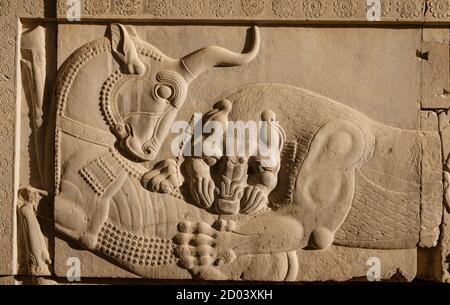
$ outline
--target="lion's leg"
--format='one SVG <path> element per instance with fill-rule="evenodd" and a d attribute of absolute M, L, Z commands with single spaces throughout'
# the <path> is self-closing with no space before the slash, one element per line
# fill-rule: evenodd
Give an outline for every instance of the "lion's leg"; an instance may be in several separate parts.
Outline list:
<path fill-rule="evenodd" d="M 266 254 L 244 255 L 237 257 L 235 261 L 227 265 L 224 265 L 220 270 L 229 280 L 260 281 L 296 281 L 298 274 L 298 260 L 296 251 L 292 251 L 287 253 L 283 252 L 272 254 Z"/>
<path fill-rule="evenodd" d="M 222 270 L 242 256 L 269 255 L 293 251 L 299 248 L 303 243 L 303 230 L 301 224 L 292 217 L 279 216 L 273 213 L 250 218 L 240 224 L 234 225 L 233 221 L 218 220 L 213 227 L 204 222 L 181 222 L 178 228 L 180 233 L 173 239 L 177 245 L 176 254 L 180 259 L 180 265 L 189 270 L 195 276 L 205 279 L 228 279 Z"/>
<path fill-rule="evenodd" d="M 268 214 L 250 218 L 239 226 L 236 232 L 245 235 L 256 236 L 251 242 L 239 245 L 235 250 L 241 253 L 274 253 L 282 251 L 290 251 L 307 245 L 315 249 L 324 249 L 329 247 L 334 239 L 334 233 L 344 221 L 350 208 L 354 192 L 355 170 L 367 150 L 367 146 L 362 129 L 350 121 L 342 120 L 335 120 L 324 125 L 318 130 L 313 139 L 296 181 L 294 200 L 293 204 L 268 213 Z"/>
<path fill-rule="evenodd" d="M 332 244 L 335 232 L 344 221 L 350 208 L 354 193 L 355 171 L 367 149 L 365 138 L 362 129 L 350 121 L 336 120 L 328 123 L 319 129 L 314 137 L 297 179 L 294 197 L 294 206 L 283 209 L 289 214 L 301 221 L 305 230 L 305 236 L 309 240 L 308 245 L 315 249 L 326 249 Z"/>

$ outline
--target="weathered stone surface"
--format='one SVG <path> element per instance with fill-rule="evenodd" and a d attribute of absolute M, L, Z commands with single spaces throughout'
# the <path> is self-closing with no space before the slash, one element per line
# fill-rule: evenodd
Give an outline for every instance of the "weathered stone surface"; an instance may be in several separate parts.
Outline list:
<path fill-rule="evenodd" d="M 260 29 L 263 36 L 260 53 L 254 61 L 243 67 L 226 69 L 212 69 L 199 76 L 198 80 L 192 83 L 185 105 L 195 107 L 206 113 L 213 103 L 245 84 L 258 83 L 274 83 L 287 84 L 311 90 L 355 108 L 377 121 L 397 127 L 409 129 L 419 129 L 419 121 L 417 113 L 420 106 L 416 104 L 420 97 L 420 74 L 421 64 L 416 57 L 416 49 L 420 47 L 421 39 L 421 29 L 407 29 L 401 32 L 378 29 L 355 28 L 350 31 L 332 27 L 328 28 L 284 28 L 282 35 L 277 27 L 264 27 Z M 246 37 L 246 27 L 228 26 L 224 28 L 219 26 L 202 27 L 192 26 L 144 26 L 135 28 L 143 39 L 153 44 L 169 56 L 177 58 L 204 46 L 214 44 L 227 47 L 234 51 L 241 51 Z M 104 26 L 59 25 L 59 37 L 58 60 L 60 66 L 67 57 L 84 44 L 103 36 L 106 30 Z M 188 120 L 192 114 L 181 111 L 179 119 Z M 204 87 L 212 88 L 205 92 Z"/>
<path fill-rule="evenodd" d="M 405 250 L 374 250 L 339 247 L 333 246 L 326 252 L 322 252 L 300 251 L 299 270 L 303 270 L 298 276 L 297 281 L 346 281 L 354 279 L 366 280 L 369 269 L 372 264 L 371 258 L 378 258 L 380 263 L 381 271 L 381 279 L 385 280 L 410 281 L 415 278 L 417 271 L 417 254 L 415 249 Z"/>
<path fill-rule="evenodd" d="M 15 79 L 17 77 L 15 67 L 15 59 L 17 55 L 15 47 L 15 41 L 18 32 L 12 6 L 9 8 L 0 8 L 0 15 L 2 38 L 0 41 L 0 49 L 3 51 L 0 65 L 1 69 L 0 80 L 0 124 L 2 147 L 0 151 L 0 260 L 0 275 L 12 275 L 15 273 L 16 265 L 15 259 L 16 255 L 15 246 L 16 236 L 16 219 L 14 195 L 15 185 L 15 171 L 16 167 L 15 158 L 15 150 L 17 147 L 15 139 L 16 115 L 17 108 L 15 86 L 16 86 Z"/>
<path fill-rule="evenodd" d="M 432 248 L 418 248 L 417 253 L 417 278 L 424 280 L 432 281 L 437 282 L 441 282 L 443 278 L 442 276 L 443 272 L 441 254 L 441 250 L 440 246 Z"/>
<path fill-rule="evenodd" d="M 450 107 L 449 86 L 449 74 L 450 70 L 449 65 L 449 54 L 448 31 L 445 29 L 424 29 L 423 31 L 424 35 L 421 47 L 418 51 L 418 58 L 420 59 L 422 66 L 422 86 L 421 107 L 425 109 L 446 109 Z"/>
<path fill-rule="evenodd" d="M 57 277 L 66 278 L 69 272 L 70 267 L 71 267 L 69 259 L 75 257 L 80 259 L 81 266 L 80 267 L 81 272 L 80 277 L 85 278 L 93 277 L 100 278 L 139 278 L 139 277 L 110 263 L 110 262 L 76 246 L 75 247 L 68 245 L 66 241 L 59 239 L 55 239 L 55 247 L 58 251 L 55 263 L 55 273 Z"/>
<path fill-rule="evenodd" d="M 69 283 L 74 276 L 90 283 L 143 280 L 322 281 L 379 280 L 410 281 L 416 278 L 450 282 L 450 243 L 449 218 L 450 204 L 449 29 L 444 27 L 422 26 L 427 22 L 448 22 L 448 15 L 439 1 L 415 0 L 375 3 L 333 0 L 252 0 L 70 1 L 18 1 L 0 0 L 0 235 L 0 283 L 15 284 Z M 373 22 L 393 22 L 389 27 L 373 26 Z M 395 28 L 405 22 L 419 26 Z M 348 22 L 358 22 L 358 26 L 347 27 Z M 325 21 L 324 26 L 311 26 Z"/>
<path fill-rule="evenodd" d="M 422 187 L 421 202 L 421 222 L 420 241 L 419 246 L 424 247 L 433 247 L 437 246 L 440 234 L 440 225 L 442 220 L 443 202 L 442 165 L 442 145 L 440 136 L 436 130 L 438 130 L 438 120 L 437 115 L 433 112 L 422 112 L 421 121 L 422 139 L 421 182 Z"/>
<path fill-rule="evenodd" d="M 5 285 L 16 285 L 17 283 L 17 282 L 14 278 L 13 276 L 1 276 L 0 279 L 0 286 Z"/>

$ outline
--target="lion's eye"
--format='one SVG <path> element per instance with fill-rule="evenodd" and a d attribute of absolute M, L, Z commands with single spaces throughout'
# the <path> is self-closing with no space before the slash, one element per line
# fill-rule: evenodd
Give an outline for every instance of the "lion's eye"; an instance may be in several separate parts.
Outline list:
<path fill-rule="evenodd" d="M 249 174 L 259 174 L 264 173 L 266 168 L 262 162 L 258 160 L 259 161 L 254 160 L 253 161 L 249 161 Z"/>
<path fill-rule="evenodd" d="M 165 85 L 161 85 L 156 89 L 156 93 L 157 97 L 161 98 L 162 99 L 169 100 L 171 97 L 173 93 L 173 91 L 171 87 Z"/>

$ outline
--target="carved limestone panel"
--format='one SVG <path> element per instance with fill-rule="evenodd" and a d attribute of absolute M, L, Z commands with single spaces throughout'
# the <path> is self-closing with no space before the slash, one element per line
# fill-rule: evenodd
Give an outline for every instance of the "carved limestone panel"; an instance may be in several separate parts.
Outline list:
<path fill-rule="evenodd" d="M 195 27 L 180 29 L 114 25 L 85 30 L 89 37 L 105 37 L 94 40 L 83 35 L 80 40 L 59 41 L 61 58 L 69 57 L 61 66 L 56 98 L 56 173 L 55 222 L 60 231 L 102 257 L 107 257 L 118 266 L 140 276 L 151 278 L 245 279 L 262 280 L 296 280 L 302 277 L 297 269 L 306 251 L 329 250 L 330 258 L 346 247 L 381 249 L 388 252 L 397 249 L 414 258 L 409 250 L 418 247 L 425 216 L 421 214 L 422 148 L 438 136 L 437 131 L 422 134 L 413 101 L 420 97 L 420 90 L 396 90 L 410 106 L 393 122 L 372 104 L 362 103 L 380 122 L 345 104 L 300 86 L 311 64 L 303 63 L 288 76 L 280 75 L 283 58 L 275 58 L 263 71 L 259 65 L 273 52 L 264 39 L 284 39 L 272 28 L 254 28 L 245 35 L 245 28 L 217 29 L 217 37 L 241 37 L 249 42 L 242 55 L 215 46 L 191 50 L 169 50 L 172 43 L 157 37 L 193 30 L 192 37 L 197 37 Z M 240 156 L 235 146 L 230 154 L 229 128 L 234 122 L 266 123 L 271 133 L 260 132 L 259 139 L 244 140 L 245 152 Z M 420 64 L 414 51 L 410 58 L 395 59 L 399 65 L 405 64 L 414 71 L 410 77 L 402 80 L 407 88 L 420 84 Z M 68 244 L 57 242 L 56 256 L 57 266 L 75 252 L 67 250 Z M 301 29 L 290 32 L 294 36 L 320 37 L 330 30 Z M 223 81 L 234 73 L 253 81 L 244 86 Z M 408 43 L 413 48 L 420 45 L 419 31 L 410 30 Z M 168 132 L 179 117 L 187 123 L 178 135 Z M 266 268 L 261 274 L 251 267 L 242 269 L 242 265 L 256 266 L 263 263 L 279 271 L 275 273 Z M 312 73 L 305 77 L 313 88 L 319 84 L 321 75 Z M 205 142 L 211 144 L 210 152 L 195 153 Z M 72 32 L 80 26 L 59 27 L 60 32 Z M 270 141 L 276 152 L 262 156 Z M 297 49 L 286 46 L 283 51 L 296 57 Z M 352 66 L 336 73 L 352 75 L 354 71 Z M 88 87 L 99 94 L 90 96 L 80 89 Z M 210 69 L 215 66 L 242 66 L 231 69 Z M 284 79 L 286 84 L 270 83 L 270 79 Z M 329 53 L 332 58 L 341 57 L 340 50 Z M 366 34 L 363 29 L 352 34 L 359 38 Z M 203 101 L 204 96 L 212 96 L 213 105 Z M 86 270 L 86 277 L 99 275 L 93 270 Z M 201 87 L 205 85 L 213 90 L 202 94 Z M 212 123 L 218 124 L 209 132 L 203 132 Z M 382 62 L 392 59 L 387 55 L 377 60 Z M 333 90 L 332 86 L 324 85 L 322 91 Z M 366 98 L 369 85 L 360 98 Z M 404 272 L 415 274 L 415 267 Z M 140 36 L 150 37 L 151 41 L 144 41 Z M 234 134 L 231 142 L 240 142 Z M 338 279 L 329 273 L 325 278 Z M 243 126 L 251 132 L 251 124 Z M 76 104 L 83 101 L 83 109 Z M 154 46 L 160 40 L 160 49 Z M 115 44 L 124 46 L 115 50 Z M 130 275 L 117 271 L 122 276 Z"/>
<path fill-rule="evenodd" d="M 292 282 L 370 280 L 373 275 L 379 280 L 410 281 L 420 279 L 449 282 L 450 143 L 448 106 L 449 84 L 449 30 L 432 22 L 449 23 L 448 2 L 431 0 L 374 1 L 374 7 L 364 1 L 342 0 L 232 0 L 141 0 L 133 1 L 111 0 L 14 1 L 0 0 L 0 247 L 0 282 L 10 284 L 42 284 L 67 283 L 72 263 L 81 265 L 78 281 L 105 283 L 116 278 L 127 282 L 156 280 L 245 281 L 287 281 Z M 369 266 L 378 261 L 381 269 L 372 274 Z"/>

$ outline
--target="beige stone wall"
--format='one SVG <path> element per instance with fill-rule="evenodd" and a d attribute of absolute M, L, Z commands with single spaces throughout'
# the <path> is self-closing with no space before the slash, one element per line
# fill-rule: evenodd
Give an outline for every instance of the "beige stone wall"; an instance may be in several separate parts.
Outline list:
<path fill-rule="evenodd" d="M 449 12 L 444 11 L 446 0 L 381 0 L 368 8 L 366 1 L 288 0 L 199 0 L 81 1 L 68 8 L 65 1 L 0 1 L 0 270 L 0 284 L 67 282 L 67 277 L 79 275 L 84 282 L 108 283 L 113 280 L 227 280 L 316 282 L 379 279 L 397 281 L 423 280 L 449 282 L 448 184 L 450 180 L 449 149 Z M 275 138 L 261 140 L 257 149 L 275 139 L 280 144 L 267 165 L 263 156 L 246 151 L 243 156 L 173 154 L 172 148 L 179 135 L 169 131 L 174 122 L 191 123 L 198 112 L 204 124 L 217 121 L 223 128 L 236 121 L 269 123 Z M 374 21 L 367 15 L 380 4 L 380 20 Z M 205 142 L 217 133 L 191 132 Z M 189 128 L 185 129 L 184 140 L 190 140 Z"/>

